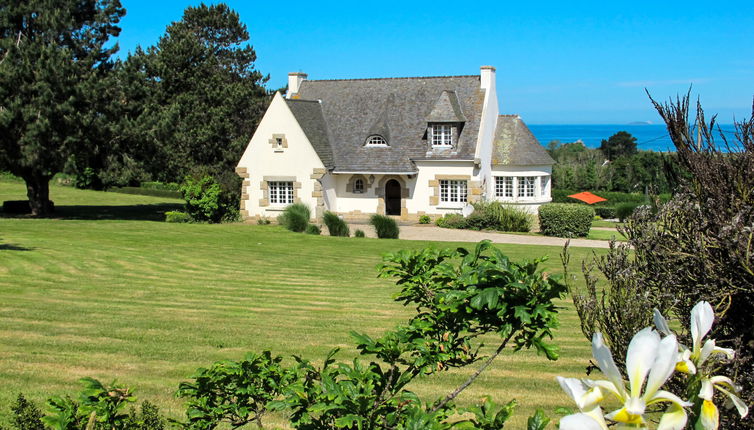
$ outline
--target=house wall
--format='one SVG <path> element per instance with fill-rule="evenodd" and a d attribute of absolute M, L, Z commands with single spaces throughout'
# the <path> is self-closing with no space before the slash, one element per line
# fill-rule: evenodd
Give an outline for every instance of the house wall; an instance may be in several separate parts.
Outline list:
<path fill-rule="evenodd" d="M 294 182 L 295 201 L 307 204 L 312 211 L 312 218 L 324 209 L 324 193 L 317 178 L 324 178 L 326 171 L 323 164 L 280 94 L 277 92 L 249 143 L 237 167 L 237 171 L 244 179 L 242 190 L 241 212 L 244 218 L 264 216 L 277 217 L 285 206 L 270 204 L 267 192 L 267 181 L 277 180 Z M 276 148 L 274 139 L 281 136 L 284 138 L 284 148 Z"/>
<path fill-rule="evenodd" d="M 538 213 L 538 209 L 541 205 L 552 201 L 551 197 L 552 181 L 551 175 L 552 169 L 552 165 L 528 166 L 520 166 L 507 165 L 503 166 L 492 166 L 491 178 L 488 184 L 487 190 L 488 200 L 494 200 L 520 207 L 534 214 Z M 538 178 L 535 185 L 535 197 L 531 198 L 516 197 L 512 198 L 499 197 L 495 196 L 495 176 L 512 176 L 517 177 L 530 176 L 534 176 Z M 546 178 L 546 186 L 543 193 L 541 187 L 541 182 L 542 178 Z"/>
<path fill-rule="evenodd" d="M 439 190 L 437 182 L 441 179 L 458 179 L 467 180 L 467 191 L 470 202 L 481 200 L 482 191 L 480 173 L 480 169 L 474 165 L 473 161 L 463 162 L 416 161 L 419 172 L 416 178 L 416 185 L 412 198 L 407 204 L 408 213 L 445 214 L 445 213 L 460 212 L 466 203 L 454 204 L 444 204 L 439 202 Z"/>

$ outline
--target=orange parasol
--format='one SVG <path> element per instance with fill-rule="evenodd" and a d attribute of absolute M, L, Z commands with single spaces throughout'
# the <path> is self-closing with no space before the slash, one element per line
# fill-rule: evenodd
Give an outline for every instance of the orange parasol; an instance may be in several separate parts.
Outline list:
<path fill-rule="evenodd" d="M 584 202 L 588 204 L 592 204 L 604 201 L 607 201 L 607 199 L 598 196 L 589 192 L 583 192 L 567 196 Z"/>

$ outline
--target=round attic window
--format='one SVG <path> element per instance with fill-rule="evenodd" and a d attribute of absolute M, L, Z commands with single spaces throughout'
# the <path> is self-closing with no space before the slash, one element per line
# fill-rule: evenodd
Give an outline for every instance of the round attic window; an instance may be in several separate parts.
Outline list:
<path fill-rule="evenodd" d="M 379 135 L 373 135 L 369 137 L 368 137 L 366 142 L 366 146 L 388 146 L 386 141 L 385 138 Z"/>

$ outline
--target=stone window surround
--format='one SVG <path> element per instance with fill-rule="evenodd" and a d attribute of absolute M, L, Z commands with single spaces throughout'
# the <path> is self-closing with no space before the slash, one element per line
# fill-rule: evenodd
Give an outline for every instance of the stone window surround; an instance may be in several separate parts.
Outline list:
<path fill-rule="evenodd" d="M 259 190 L 262 192 L 262 197 L 259 201 L 259 207 L 283 207 L 281 206 L 272 206 L 269 201 L 269 191 L 268 182 L 293 182 L 293 203 L 300 203 L 299 191 L 301 188 L 301 182 L 297 182 L 295 176 L 264 176 L 260 184 Z"/>
<path fill-rule="evenodd" d="M 427 139 L 429 146 L 430 150 L 437 150 L 441 151 L 450 149 L 454 151 L 456 147 L 457 148 L 460 135 L 460 123 L 443 123 L 428 123 L 427 132 Z M 451 145 L 433 145 L 433 137 L 434 127 L 439 125 L 446 125 L 450 126 L 451 134 Z"/>
<path fill-rule="evenodd" d="M 282 152 L 284 148 L 288 148 L 288 143 L 287 139 L 284 134 L 274 133 L 271 139 L 268 140 L 268 142 L 272 147 L 275 152 Z M 278 139 L 280 139 L 282 143 L 282 146 L 278 146 Z"/>
<path fill-rule="evenodd" d="M 479 201 L 481 199 L 482 191 L 482 186 L 480 181 L 471 181 L 471 175 L 451 175 L 437 174 L 434 178 L 428 181 L 428 185 L 433 191 L 433 195 L 429 195 L 429 204 L 432 206 L 439 206 L 447 203 L 442 203 L 439 201 L 440 195 L 440 180 L 467 180 L 467 202 L 471 203 Z"/>
<path fill-rule="evenodd" d="M 386 215 L 385 194 L 385 186 L 388 181 L 392 179 L 396 180 L 401 185 L 401 217 L 407 216 L 408 212 L 406 204 L 406 200 L 410 195 L 410 191 L 406 185 L 406 181 L 397 175 L 386 175 L 379 180 L 375 189 L 375 193 L 378 199 L 377 214 Z"/>
<path fill-rule="evenodd" d="M 350 177 L 346 185 L 346 192 L 354 194 L 366 194 L 373 184 L 374 177 L 370 182 L 366 176 L 359 174 L 355 174 Z M 362 179 L 364 184 L 364 189 L 362 193 L 354 193 L 353 188 L 356 179 Z"/>

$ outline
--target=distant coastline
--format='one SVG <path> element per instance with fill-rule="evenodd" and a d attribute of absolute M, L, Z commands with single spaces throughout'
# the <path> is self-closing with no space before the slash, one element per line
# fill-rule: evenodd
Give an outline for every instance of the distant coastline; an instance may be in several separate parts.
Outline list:
<path fill-rule="evenodd" d="M 580 140 L 589 148 L 598 148 L 603 140 L 620 131 L 625 131 L 637 138 L 637 146 L 639 150 L 647 150 L 667 152 L 676 151 L 664 124 L 633 124 L 585 125 L 578 125 L 536 124 L 528 125 L 532 132 L 542 145 L 547 146 L 549 142 L 556 140 L 562 143 L 568 143 Z M 733 125 L 721 125 L 722 129 L 727 132 L 732 132 Z"/>

